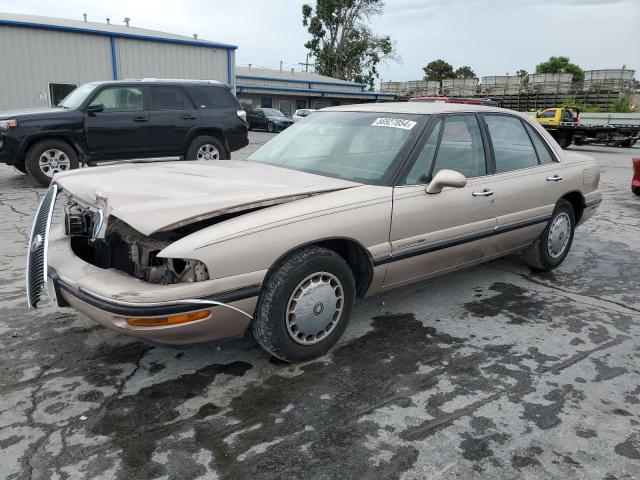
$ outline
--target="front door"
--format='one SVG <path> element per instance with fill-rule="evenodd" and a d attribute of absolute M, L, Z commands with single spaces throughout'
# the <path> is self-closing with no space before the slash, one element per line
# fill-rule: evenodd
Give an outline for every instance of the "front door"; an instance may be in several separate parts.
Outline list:
<path fill-rule="evenodd" d="M 148 133 L 148 139 L 150 146 L 150 153 L 157 155 L 182 155 L 186 153 L 186 140 L 190 131 L 200 126 L 200 116 L 191 100 L 180 86 L 165 85 L 149 86 L 150 96 L 150 119 Z"/>
<path fill-rule="evenodd" d="M 142 86 L 116 86 L 105 88 L 98 93 L 90 103 L 103 105 L 103 110 L 98 112 L 87 112 L 85 119 L 85 128 L 86 140 L 90 156 L 95 160 L 114 158 L 135 158 L 145 153 L 149 147 L 146 141 L 146 130 L 149 120 L 149 114 L 146 105 Z"/>
<path fill-rule="evenodd" d="M 390 237 L 392 251 L 384 284 L 386 286 L 410 282 L 481 259 L 485 256 L 496 224 L 493 193 L 489 187 L 491 178 L 487 174 L 486 152 L 477 117 L 473 114 L 447 115 L 432 121 L 415 161 L 402 185 L 394 187 L 392 223 Z M 432 177 L 441 169 L 455 170 L 465 175 L 468 183 L 462 188 L 446 187 L 438 194 L 427 194 L 425 190 Z"/>

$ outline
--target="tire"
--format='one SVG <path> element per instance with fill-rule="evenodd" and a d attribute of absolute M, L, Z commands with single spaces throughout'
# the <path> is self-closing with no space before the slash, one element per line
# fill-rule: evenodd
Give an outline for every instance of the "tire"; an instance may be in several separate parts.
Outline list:
<path fill-rule="evenodd" d="M 640 196 L 640 187 L 638 186 L 632 186 L 631 189 L 634 194 Z"/>
<path fill-rule="evenodd" d="M 79 167 L 79 161 L 76 153 L 72 146 L 62 140 L 52 139 L 48 139 L 37 142 L 28 149 L 25 158 L 25 165 L 26 173 L 34 179 L 40 185 L 45 187 L 49 186 L 55 173 L 76 169 Z"/>
<path fill-rule="evenodd" d="M 26 167 L 24 162 L 20 162 L 12 165 L 14 168 L 23 174 L 28 174 L 26 170 Z"/>
<path fill-rule="evenodd" d="M 203 135 L 195 138 L 190 143 L 185 156 L 185 160 L 227 160 L 226 151 L 221 143 L 216 137 Z"/>
<path fill-rule="evenodd" d="M 571 247 L 574 235 L 575 227 L 575 213 L 571 204 L 566 199 L 560 199 L 556 205 L 551 219 L 545 229 L 535 241 L 522 252 L 523 261 L 533 269 L 540 271 L 550 271 L 560 265 L 567 255 Z M 549 234 L 555 234 L 556 241 L 550 245 Z M 569 222 L 568 231 L 565 231 L 562 224 L 563 220 Z M 560 249 L 561 244 L 565 246 Z M 565 239 L 568 233 L 568 240 Z M 564 234 L 564 237 L 558 234 Z"/>
<path fill-rule="evenodd" d="M 319 247 L 309 247 L 290 254 L 279 262 L 263 283 L 264 288 L 259 298 L 251 328 L 255 338 L 262 348 L 275 357 L 287 362 L 304 361 L 323 355 L 336 343 L 348 325 L 355 300 L 355 282 L 353 274 L 345 260 L 333 251 Z M 292 298 L 298 293 L 297 302 Z"/>
<path fill-rule="evenodd" d="M 566 132 L 562 132 L 559 136 L 559 138 L 558 142 L 561 147 L 561 148 L 565 149 L 569 147 L 571 145 L 572 141 L 572 135 Z"/>
<path fill-rule="evenodd" d="M 273 123 L 269 122 L 267 127 L 267 131 L 270 133 L 275 133 L 276 129 L 275 130 L 275 125 Z"/>

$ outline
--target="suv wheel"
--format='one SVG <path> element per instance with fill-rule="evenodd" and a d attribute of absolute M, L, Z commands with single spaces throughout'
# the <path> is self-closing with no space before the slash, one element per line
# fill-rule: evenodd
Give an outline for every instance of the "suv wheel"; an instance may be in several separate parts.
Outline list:
<path fill-rule="evenodd" d="M 323 354 L 336 343 L 346 328 L 350 319 L 355 297 L 355 282 L 353 274 L 345 260 L 333 251 L 319 247 L 310 247 L 293 253 L 280 262 L 263 284 L 264 288 L 259 298 L 251 328 L 258 343 L 268 352 L 279 359 L 290 362 L 308 360 Z"/>
<path fill-rule="evenodd" d="M 210 136 L 200 136 L 191 141 L 185 157 L 186 160 L 226 160 L 226 152 L 220 141 L 214 137 Z"/>
<path fill-rule="evenodd" d="M 26 172 L 42 186 L 49 186 L 53 177 L 57 173 L 79 168 L 78 156 L 72 147 L 64 141 L 53 139 L 39 141 L 31 146 L 27 152 L 25 159 Z"/>
<path fill-rule="evenodd" d="M 549 271 L 560 265 L 569 252 L 573 240 L 575 227 L 575 214 L 572 206 L 566 199 L 561 199 L 556 205 L 551 219 L 545 229 L 535 241 L 523 251 L 523 259 L 526 264 L 536 270 L 545 271 Z"/>

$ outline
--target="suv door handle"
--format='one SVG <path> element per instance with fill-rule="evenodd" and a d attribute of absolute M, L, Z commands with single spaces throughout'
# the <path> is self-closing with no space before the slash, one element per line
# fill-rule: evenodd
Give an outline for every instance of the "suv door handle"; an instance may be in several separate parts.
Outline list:
<path fill-rule="evenodd" d="M 133 121 L 136 122 L 146 122 L 148 121 L 148 117 L 142 116 L 136 116 L 138 117 L 133 117 Z"/>
<path fill-rule="evenodd" d="M 556 174 L 554 175 L 546 178 L 548 179 L 545 180 L 549 181 L 558 182 L 556 181 L 560 181 L 564 178 L 561 176 Z"/>
<path fill-rule="evenodd" d="M 479 192 L 474 192 L 471 194 L 475 197 L 481 196 L 485 197 L 487 196 L 491 196 L 495 193 L 493 191 L 485 188 L 483 191 Z"/>
<path fill-rule="evenodd" d="M 197 118 L 196 116 L 188 114 L 184 114 L 182 118 L 186 120 L 196 120 Z"/>

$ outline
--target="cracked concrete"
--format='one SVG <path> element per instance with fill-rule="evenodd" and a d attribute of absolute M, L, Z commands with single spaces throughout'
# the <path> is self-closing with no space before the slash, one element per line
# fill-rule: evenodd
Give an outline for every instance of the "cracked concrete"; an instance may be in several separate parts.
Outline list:
<path fill-rule="evenodd" d="M 248 478 L 361 479 L 631 479 L 640 477 L 640 282 L 638 271 L 640 199 L 630 194 L 631 156 L 640 156 L 640 149 L 578 148 L 601 161 L 604 201 L 596 216 L 578 229 L 570 255 L 557 271 L 535 275 L 513 256 L 362 301 L 340 343 L 325 358 L 290 366 L 270 359 L 250 338 L 175 348 L 147 344 L 103 329 L 72 310 L 54 308 L 47 300 L 37 311 L 27 311 L 23 288 L 24 255 L 32 216 L 43 191 L 10 167 L 0 166 L 0 253 L 0 479 L 244 479 Z M 252 131 L 250 146 L 233 157 L 242 158 L 271 135 Z"/>

